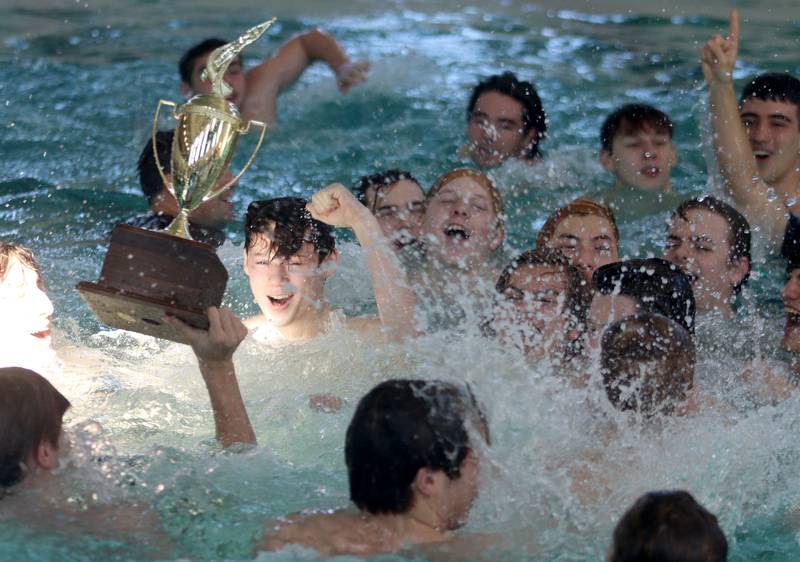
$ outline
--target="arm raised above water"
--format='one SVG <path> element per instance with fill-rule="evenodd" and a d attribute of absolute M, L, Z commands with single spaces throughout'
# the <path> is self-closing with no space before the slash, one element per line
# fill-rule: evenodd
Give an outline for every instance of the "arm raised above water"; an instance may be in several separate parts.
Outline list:
<path fill-rule="evenodd" d="M 249 331 L 229 309 L 210 307 L 207 312 L 209 320 L 209 331 L 192 328 L 175 317 L 166 317 L 167 321 L 182 333 L 191 346 L 198 360 L 200 370 L 208 391 L 214 415 L 217 439 L 223 447 L 227 448 L 236 443 L 256 444 L 256 438 L 243 401 L 236 376 L 232 358 L 236 349 L 246 336 Z"/>
<path fill-rule="evenodd" d="M 727 39 L 715 34 L 700 50 L 702 70 L 709 90 L 710 113 L 714 134 L 714 147 L 726 189 L 737 207 L 753 226 L 759 226 L 773 243 L 778 242 L 783 233 L 786 221 L 785 210 L 780 202 L 769 196 L 769 187 L 759 176 L 755 158 L 742 120 L 733 85 L 732 76 L 738 52 L 739 38 L 739 23 L 737 10 L 732 10 L 730 16 L 730 30 Z"/>
<path fill-rule="evenodd" d="M 335 182 L 313 195 L 307 207 L 313 218 L 337 227 L 351 227 L 365 252 L 382 327 L 389 329 L 390 337 L 400 338 L 414 333 L 416 299 L 396 256 L 382 232 L 377 220 L 367 208 L 359 202 L 351 192 L 341 184 Z M 368 328 L 370 324 L 366 323 L 362 326 L 357 325 L 353 327 L 364 329 Z"/>

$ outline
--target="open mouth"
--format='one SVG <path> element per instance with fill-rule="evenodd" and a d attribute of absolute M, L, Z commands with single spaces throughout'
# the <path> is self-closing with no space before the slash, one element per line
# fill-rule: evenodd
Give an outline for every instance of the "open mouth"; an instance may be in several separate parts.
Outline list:
<path fill-rule="evenodd" d="M 470 234 L 463 226 L 457 225 L 447 225 L 443 231 L 445 235 L 449 238 L 464 241 L 468 240 L 470 238 Z"/>
<path fill-rule="evenodd" d="M 759 160 L 764 160 L 771 156 L 771 153 L 764 151 L 759 150 L 753 152 L 754 156 L 755 156 L 756 160 L 761 161 Z"/>
<path fill-rule="evenodd" d="M 639 170 L 641 175 L 652 178 L 660 176 L 661 171 L 659 167 L 653 166 L 645 166 Z"/>
<path fill-rule="evenodd" d="M 282 310 L 289 306 L 290 303 L 294 296 L 293 294 L 286 294 L 284 295 L 268 296 L 268 299 L 272 308 L 276 310 Z"/>
<path fill-rule="evenodd" d="M 800 310 L 794 307 L 789 305 L 784 305 L 784 311 L 787 317 L 787 319 L 791 321 L 796 324 L 800 324 Z"/>

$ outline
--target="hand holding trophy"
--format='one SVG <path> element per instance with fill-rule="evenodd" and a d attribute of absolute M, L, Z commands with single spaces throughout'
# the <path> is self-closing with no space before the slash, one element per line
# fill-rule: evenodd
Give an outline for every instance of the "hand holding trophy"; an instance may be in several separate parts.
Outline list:
<path fill-rule="evenodd" d="M 266 130 L 265 123 L 254 121 L 243 124 L 237 107 L 225 99 L 231 88 L 222 80 L 228 66 L 246 46 L 260 37 L 274 23 L 274 18 L 249 30 L 234 41 L 218 48 L 209 57 L 204 74 L 212 83 L 212 93 L 196 95 L 180 107 L 162 99 L 157 106 L 152 132 L 156 162 L 165 185 L 177 200 L 180 212 L 164 232 L 155 232 L 119 224 L 114 230 L 98 283 L 82 282 L 75 288 L 100 321 L 110 326 L 185 343 L 184 335 L 162 320 L 167 313 L 196 328 L 206 329 L 208 325 L 205 309 L 221 305 L 228 276 L 227 272 L 211 246 L 192 240 L 188 228 L 188 214 L 205 201 L 221 194 L 238 180 L 253 161 L 261 146 Z M 172 182 L 164 174 L 155 146 L 158 121 L 162 104 L 171 106 L 177 123 L 171 153 Z M 240 135 L 248 132 L 251 126 L 260 127 L 260 136 L 253 152 L 243 169 L 229 182 L 217 188 L 217 183 L 231 162 Z"/>

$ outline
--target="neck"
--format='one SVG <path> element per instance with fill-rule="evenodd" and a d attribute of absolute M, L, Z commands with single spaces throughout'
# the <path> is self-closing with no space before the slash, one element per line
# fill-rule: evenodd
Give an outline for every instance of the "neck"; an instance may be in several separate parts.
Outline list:
<path fill-rule="evenodd" d="M 768 184 L 778 192 L 786 206 L 793 210 L 800 210 L 800 203 L 796 202 L 797 198 L 800 193 L 800 157 L 791 167 L 789 170 L 774 182 Z"/>
<path fill-rule="evenodd" d="M 415 506 L 405 513 L 399 514 L 372 514 L 366 515 L 370 522 L 386 530 L 394 536 L 394 540 L 399 546 L 405 543 L 418 544 L 441 542 L 451 539 L 451 534 L 443 523 L 428 509 Z"/>
<path fill-rule="evenodd" d="M 667 193 L 671 192 L 671 179 L 668 179 L 666 183 L 659 186 L 650 187 L 636 186 L 630 185 L 623 183 L 617 178 L 613 189 L 618 192 L 622 192 L 655 193 L 653 194 L 662 193 Z"/>
<path fill-rule="evenodd" d="M 326 302 L 322 302 L 318 308 L 311 304 L 298 319 L 285 326 L 276 327 L 278 331 L 287 341 L 294 342 L 306 341 L 315 338 L 326 330 L 330 323 L 331 306 Z"/>
<path fill-rule="evenodd" d="M 717 313 L 726 318 L 732 318 L 734 314 L 731 304 L 731 298 L 730 295 L 726 297 L 718 299 L 700 300 L 696 302 L 696 309 L 698 313 L 708 314 L 709 313 Z"/>

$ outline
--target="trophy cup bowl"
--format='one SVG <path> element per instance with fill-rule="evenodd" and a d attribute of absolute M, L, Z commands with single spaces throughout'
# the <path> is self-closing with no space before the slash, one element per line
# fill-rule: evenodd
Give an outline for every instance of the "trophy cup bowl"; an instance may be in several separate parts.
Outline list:
<path fill-rule="evenodd" d="M 189 231 L 189 214 L 201 204 L 219 195 L 236 183 L 253 162 L 262 144 L 266 130 L 265 123 L 254 121 L 243 124 L 237 107 L 225 99 L 231 89 L 222 79 L 227 68 L 244 47 L 259 37 L 273 22 L 274 18 L 249 30 L 236 40 L 213 51 L 209 57 L 204 74 L 212 81 L 212 92 L 195 96 L 179 107 L 173 102 L 159 100 L 151 131 L 156 164 L 165 186 L 176 199 L 180 211 L 165 231 L 155 232 L 121 224 L 114 229 L 98 283 L 80 282 L 75 288 L 100 321 L 113 327 L 134 331 L 187 344 L 179 333 L 162 319 L 168 313 L 197 328 L 207 329 L 206 308 L 221 305 L 228 277 L 227 271 L 210 245 L 192 240 Z M 164 172 L 156 148 L 156 137 L 160 112 L 163 105 L 171 106 L 177 124 L 171 150 L 171 181 Z M 260 135 L 254 150 L 244 167 L 232 180 L 221 186 L 217 183 L 230 164 L 240 136 L 248 132 L 251 126 L 261 127 Z"/>

